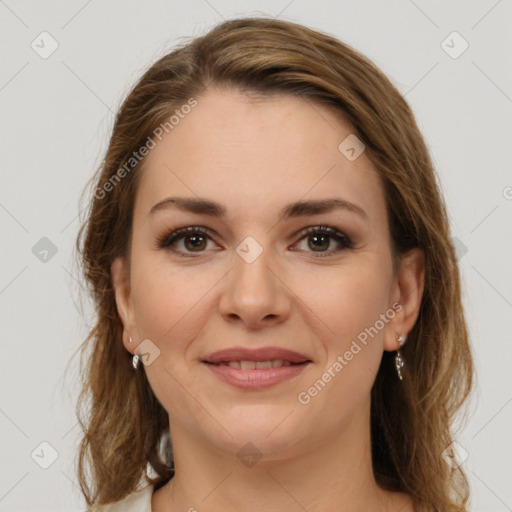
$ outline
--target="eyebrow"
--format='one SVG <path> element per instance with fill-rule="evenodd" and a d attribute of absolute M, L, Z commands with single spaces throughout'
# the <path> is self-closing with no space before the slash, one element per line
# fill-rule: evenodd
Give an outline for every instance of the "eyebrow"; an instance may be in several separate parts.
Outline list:
<path fill-rule="evenodd" d="M 355 213 L 366 219 L 368 214 L 359 206 L 340 198 L 327 198 L 329 199 L 298 201 L 287 205 L 282 209 L 280 218 L 286 219 L 319 214 L 328 213 L 337 209 L 341 209 Z M 227 211 L 224 206 L 214 201 L 203 198 L 185 197 L 169 197 L 153 205 L 148 215 L 171 208 L 176 208 L 180 210 L 213 217 L 226 218 Z"/>

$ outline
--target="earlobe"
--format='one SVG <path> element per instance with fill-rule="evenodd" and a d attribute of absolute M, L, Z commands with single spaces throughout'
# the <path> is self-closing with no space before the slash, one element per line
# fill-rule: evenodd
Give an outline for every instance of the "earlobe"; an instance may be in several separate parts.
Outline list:
<path fill-rule="evenodd" d="M 133 344 L 129 341 L 131 337 L 130 333 L 134 333 L 132 321 L 131 294 L 124 259 L 118 256 L 111 265 L 111 276 L 115 294 L 116 305 L 119 317 L 123 326 L 123 344 L 128 351 L 133 352 Z"/>
<path fill-rule="evenodd" d="M 397 312 L 393 321 L 388 327 L 384 341 L 384 349 L 388 351 L 395 351 L 399 349 L 401 344 L 398 340 L 397 336 L 402 336 L 406 339 L 409 333 L 412 329 L 418 317 L 423 295 L 425 270 L 425 259 L 423 251 L 418 248 L 414 248 L 402 257 L 399 274 L 395 286 L 395 302 L 399 303 L 401 307 Z"/>

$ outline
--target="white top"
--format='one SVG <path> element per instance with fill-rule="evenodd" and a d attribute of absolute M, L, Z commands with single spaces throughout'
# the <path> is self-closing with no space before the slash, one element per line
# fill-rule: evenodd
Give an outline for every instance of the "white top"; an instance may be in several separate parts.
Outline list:
<path fill-rule="evenodd" d="M 122 500 L 111 504 L 100 506 L 93 509 L 90 509 L 86 512 L 152 512 L 151 505 L 152 496 L 154 488 L 154 485 L 150 485 L 138 491 L 132 493 Z"/>

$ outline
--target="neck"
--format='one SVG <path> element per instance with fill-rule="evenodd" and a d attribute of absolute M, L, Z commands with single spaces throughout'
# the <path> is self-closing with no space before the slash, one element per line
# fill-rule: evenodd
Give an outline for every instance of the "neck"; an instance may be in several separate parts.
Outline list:
<path fill-rule="evenodd" d="M 406 495 L 384 491 L 376 484 L 372 469 L 369 415 L 369 403 L 366 412 L 346 426 L 342 432 L 310 441 L 305 445 L 286 448 L 286 456 L 282 453 L 272 457 L 264 456 L 253 464 L 248 460 L 245 465 L 235 453 L 227 453 L 200 442 L 179 426 L 171 424 L 171 428 L 176 472 L 173 479 L 153 495 L 152 512 L 235 510 L 241 512 L 303 510 L 310 512 L 323 512 L 327 510 L 342 512 L 374 511 L 385 512 L 402 507 L 401 512 L 413 511 L 410 501 Z"/>

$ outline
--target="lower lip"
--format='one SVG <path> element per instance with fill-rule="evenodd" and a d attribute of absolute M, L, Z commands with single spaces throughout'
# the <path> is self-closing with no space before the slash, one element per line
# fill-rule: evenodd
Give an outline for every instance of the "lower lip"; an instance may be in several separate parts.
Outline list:
<path fill-rule="evenodd" d="M 264 369 L 244 370 L 235 368 L 225 365 L 222 366 L 209 363 L 204 363 L 218 378 L 231 385 L 244 389 L 264 389 L 293 378 L 299 375 L 311 362 L 309 361 L 304 363 L 294 364 L 277 368 Z"/>

